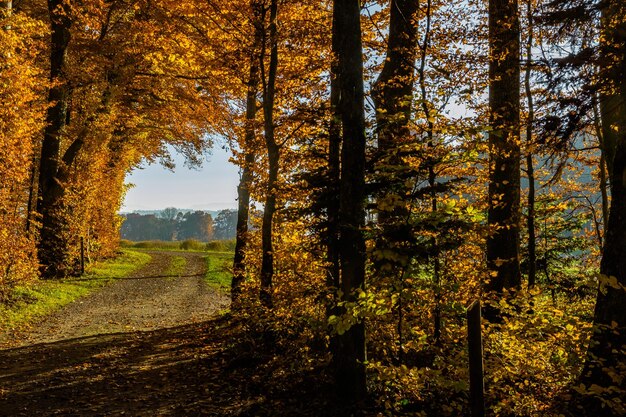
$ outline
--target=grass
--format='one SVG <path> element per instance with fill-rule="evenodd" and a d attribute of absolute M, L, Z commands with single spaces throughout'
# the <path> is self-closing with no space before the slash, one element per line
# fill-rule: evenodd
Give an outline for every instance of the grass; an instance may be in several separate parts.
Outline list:
<path fill-rule="evenodd" d="M 159 240 L 137 241 L 121 240 L 121 246 L 124 248 L 144 250 L 168 250 L 172 251 L 181 250 L 196 252 L 216 252 L 229 253 L 235 250 L 235 240 L 216 240 L 208 242 L 203 242 L 192 239 L 182 241 L 163 241 Z"/>
<path fill-rule="evenodd" d="M 172 277 L 176 277 L 178 278 L 183 275 L 186 265 L 186 259 L 179 256 L 175 256 L 171 258 L 171 262 L 168 268 L 165 272 L 165 275 Z"/>
<path fill-rule="evenodd" d="M 224 291 L 229 291 L 231 283 L 232 275 L 231 271 L 233 259 L 233 253 L 225 252 L 210 252 L 203 258 L 205 258 L 207 269 L 205 277 L 205 282 L 210 286 L 218 288 Z"/>
<path fill-rule="evenodd" d="M 113 259 L 95 263 L 87 268 L 86 274 L 80 277 L 55 280 L 40 280 L 29 286 L 19 286 L 13 289 L 9 303 L 0 305 L 0 335 L 9 330 L 13 330 L 28 326 L 32 322 L 79 298 L 88 294 L 115 279 L 126 277 L 140 267 L 148 263 L 151 259 L 150 255 L 135 251 L 123 250 L 121 255 Z"/>
<path fill-rule="evenodd" d="M 122 240 L 120 243 L 123 248 L 136 249 L 146 249 L 151 250 L 155 249 L 162 250 L 180 250 L 180 242 L 155 240 L 143 241 L 133 242 L 135 241 Z"/>

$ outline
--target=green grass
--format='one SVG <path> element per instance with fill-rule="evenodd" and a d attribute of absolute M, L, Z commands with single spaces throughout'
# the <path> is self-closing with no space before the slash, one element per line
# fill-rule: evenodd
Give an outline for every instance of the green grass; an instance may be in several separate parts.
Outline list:
<path fill-rule="evenodd" d="M 122 240 L 120 243 L 122 247 L 126 248 L 135 249 L 160 250 L 180 250 L 180 242 L 170 241 L 163 241 L 157 240 L 143 241 L 135 242 L 126 240 Z"/>
<path fill-rule="evenodd" d="M 194 252 L 212 252 L 229 253 L 234 251 L 235 245 L 235 240 L 218 240 L 207 242 L 203 242 L 192 239 L 181 241 L 163 241 L 159 240 L 137 241 L 121 240 L 121 246 L 124 248 L 144 250 L 158 250 L 173 251 L 182 250 Z"/>
<path fill-rule="evenodd" d="M 233 260 L 233 253 L 227 252 L 210 252 L 204 257 L 206 262 L 207 270 L 205 277 L 206 283 L 210 286 L 218 288 L 224 291 L 229 291 L 231 283 L 232 275 L 231 269 Z"/>
<path fill-rule="evenodd" d="M 10 302 L 6 304 L 0 305 L 0 335 L 6 331 L 27 326 L 34 321 L 79 298 L 88 294 L 115 279 L 126 277 L 140 267 L 148 263 L 151 259 L 150 255 L 135 251 L 123 250 L 121 255 L 113 259 L 95 263 L 87 268 L 85 275 L 79 277 L 56 280 L 40 280 L 29 286 L 19 286 L 14 288 L 9 298 Z"/>
<path fill-rule="evenodd" d="M 176 277 L 178 278 L 182 276 L 185 270 L 186 264 L 186 259 L 179 256 L 175 256 L 171 258 L 171 262 L 168 268 L 165 272 L 165 275 L 172 277 Z"/>

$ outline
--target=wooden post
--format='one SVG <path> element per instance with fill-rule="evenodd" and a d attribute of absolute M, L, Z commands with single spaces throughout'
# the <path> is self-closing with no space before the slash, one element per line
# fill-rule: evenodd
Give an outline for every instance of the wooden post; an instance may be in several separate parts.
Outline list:
<path fill-rule="evenodd" d="M 470 408 L 472 417 L 485 417 L 484 391 L 483 358 L 481 318 L 481 308 L 480 301 L 474 301 L 467 310 L 468 355 L 469 359 L 470 395 Z"/>
<path fill-rule="evenodd" d="M 80 241 L 80 265 L 81 275 L 84 274 L 85 270 L 85 258 L 84 241 L 84 237 L 81 236 Z"/>

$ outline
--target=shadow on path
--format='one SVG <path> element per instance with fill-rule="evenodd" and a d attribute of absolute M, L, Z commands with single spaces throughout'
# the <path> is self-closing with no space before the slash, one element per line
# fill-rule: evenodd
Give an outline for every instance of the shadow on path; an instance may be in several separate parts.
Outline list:
<path fill-rule="evenodd" d="M 260 353 L 251 340 L 233 340 L 233 331 L 227 320 L 218 318 L 201 323 L 153 331 L 110 334 L 79 338 L 4 350 L 0 350 L 0 416 L 207 416 L 253 416 L 300 415 L 320 416 L 326 414 L 321 407 L 313 407 L 310 402 L 302 399 L 320 395 L 319 388 L 309 382 L 312 375 L 283 373 L 269 366 L 273 355 Z"/>

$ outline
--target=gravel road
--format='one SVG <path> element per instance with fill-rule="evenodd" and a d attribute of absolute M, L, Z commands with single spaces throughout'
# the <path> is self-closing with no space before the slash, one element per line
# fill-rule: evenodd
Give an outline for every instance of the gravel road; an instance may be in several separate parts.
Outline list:
<path fill-rule="evenodd" d="M 17 347 L 96 335 L 135 331 L 148 331 L 194 323 L 204 321 L 228 306 L 229 300 L 228 296 L 216 289 L 206 285 L 203 278 L 206 270 L 206 264 L 201 252 L 149 251 L 152 259 L 147 265 L 126 278 L 118 280 L 89 295 L 67 305 L 35 326 L 29 331 L 19 335 L 11 341 L 12 347 Z M 186 260 L 184 272 L 179 276 L 166 276 L 173 257 L 182 257 Z"/>

